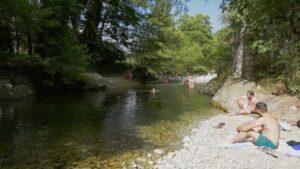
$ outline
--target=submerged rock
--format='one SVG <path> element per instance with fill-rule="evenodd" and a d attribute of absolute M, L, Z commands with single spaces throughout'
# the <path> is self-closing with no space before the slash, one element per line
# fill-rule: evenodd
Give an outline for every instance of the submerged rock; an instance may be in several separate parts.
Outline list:
<path fill-rule="evenodd" d="M 159 149 L 155 149 L 154 152 L 156 154 L 160 155 L 164 153 L 164 150 Z"/>
<path fill-rule="evenodd" d="M 148 153 L 147 156 L 149 158 L 153 157 L 152 156 L 152 154 Z"/>
<path fill-rule="evenodd" d="M 155 163 L 152 161 L 148 161 L 149 166 L 150 165 L 153 165 Z"/>
<path fill-rule="evenodd" d="M 132 168 L 137 168 L 138 167 L 136 163 L 134 162 L 132 162 L 131 165 Z"/>
<path fill-rule="evenodd" d="M 196 76 L 195 79 L 195 83 L 200 83 L 204 84 L 207 83 L 213 79 L 217 77 L 217 74 L 213 73 L 209 73 L 205 75 Z"/>

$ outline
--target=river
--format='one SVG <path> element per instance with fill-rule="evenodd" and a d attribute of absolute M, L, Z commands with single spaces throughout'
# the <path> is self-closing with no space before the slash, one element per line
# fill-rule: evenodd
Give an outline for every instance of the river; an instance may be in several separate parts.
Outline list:
<path fill-rule="evenodd" d="M 194 89 L 188 89 L 188 87 L 177 84 L 158 84 L 154 85 L 136 85 L 128 88 L 111 91 L 99 91 L 71 94 L 59 94 L 37 97 L 33 97 L 15 101 L 0 102 L 1 111 L 0 116 L 0 168 L 77 168 L 87 167 L 104 168 L 117 168 L 131 165 L 132 160 L 141 157 L 145 158 L 147 154 L 157 148 L 167 151 L 178 147 L 183 136 L 188 130 L 194 122 L 213 116 L 217 111 L 212 106 L 210 102 L 210 98 L 200 93 L 201 85 L 196 85 Z M 151 94 L 150 91 L 153 87 L 159 90 L 156 94 Z"/>

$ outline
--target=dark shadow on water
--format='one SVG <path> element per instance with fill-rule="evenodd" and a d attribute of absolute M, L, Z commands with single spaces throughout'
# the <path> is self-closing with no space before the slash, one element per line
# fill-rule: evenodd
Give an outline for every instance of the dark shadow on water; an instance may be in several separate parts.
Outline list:
<path fill-rule="evenodd" d="M 27 167 L 40 168 L 41 166 L 60 167 L 68 165 L 75 161 L 79 161 L 92 156 L 100 156 L 106 158 L 126 152 L 136 150 L 142 150 L 156 146 L 139 137 L 138 126 L 147 126 L 160 121 L 179 121 L 180 117 L 183 113 L 201 109 L 201 112 L 208 112 L 211 108 L 209 98 L 197 92 L 198 88 L 193 89 L 196 91 L 190 91 L 185 87 L 178 85 L 141 85 L 130 89 L 111 93 L 101 92 L 92 92 L 72 94 L 57 95 L 53 95 L 45 97 L 34 97 L 21 100 L 0 103 L 1 112 L 0 117 L 0 166 L 5 167 L 29 168 Z M 151 94 L 149 90 L 155 87 L 160 91 L 155 94 Z"/>

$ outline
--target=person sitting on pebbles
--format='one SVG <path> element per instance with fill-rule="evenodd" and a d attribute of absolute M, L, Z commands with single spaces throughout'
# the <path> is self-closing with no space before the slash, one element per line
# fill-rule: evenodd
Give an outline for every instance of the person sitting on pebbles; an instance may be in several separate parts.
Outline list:
<path fill-rule="evenodd" d="M 278 147 L 279 141 L 280 132 L 277 121 L 268 111 L 266 103 L 262 102 L 257 102 L 256 107 L 257 113 L 261 115 L 261 117 L 255 120 L 244 123 L 237 127 L 237 132 L 238 130 L 239 134 L 231 140 L 228 142 L 231 144 L 248 141 L 250 141 L 254 142 L 256 146 L 263 146 L 268 147 L 272 149 L 276 149 Z M 261 133 L 254 130 L 254 129 L 259 127 L 263 128 Z"/>
<path fill-rule="evenodd" d="M 239 98 L 233 101 L 234 104 L 236 101 L 238 108 L 239 106 L 240 111 L 235 113 L 235 115 L 247 115 L 253 113 L 257 112 L 256 111 L 255 108 L 256 110 L 255 104 L 256 106 L 257 100 L 254 96 L 254 91 L 252 90 L 248 90 L 247 93 L 247 95 Z M 246 100 L 248 101 L 245 101 Z"/>

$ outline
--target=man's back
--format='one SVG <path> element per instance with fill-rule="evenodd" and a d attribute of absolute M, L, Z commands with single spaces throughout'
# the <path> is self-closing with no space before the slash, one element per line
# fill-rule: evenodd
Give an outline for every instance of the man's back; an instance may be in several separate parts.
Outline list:
<path fill-rule="evenodd" d="M 262 134 L 271 141 L 277 146 L 279 142 L 279 138 L 280 132 L 277 120 L 269 114 L 267 114 L 260 118 L 263 118 L 263 129 Z"/>

